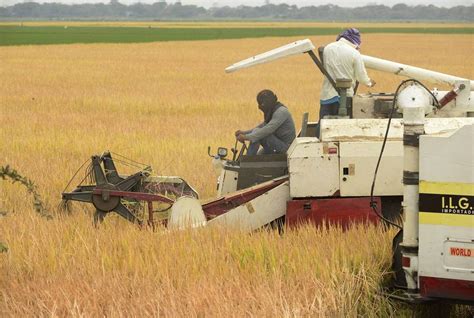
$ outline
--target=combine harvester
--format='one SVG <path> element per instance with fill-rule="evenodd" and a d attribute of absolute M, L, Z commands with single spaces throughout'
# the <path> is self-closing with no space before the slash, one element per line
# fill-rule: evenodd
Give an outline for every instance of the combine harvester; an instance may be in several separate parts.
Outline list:
<path fill-rule="evenodd" d="M 367 222 L 389 224 L 401 228 L 394 240 L 394 258 L 395 286 L 405 291 L 402 298 L 407 301 L 416 302 L 435 300 L 448 300 L 474 303 L 474 101 L 473 97 L 474 81 L 363 55 L 365 67 L 412 78 L 402 82 L 394 94 L 357 95 L 351 100 L 346 98 L 347 80 L 329 78 L 341 95 L 341 106 L 337 118 L 321 118 L 320 138 L 316 138 L 316 123 L 308 122 L 308 115 L 304 113 L 301 131 L 285 155 L 245 156 L 245 145 L 238 151 L 234 146 L 232 159 L 227 159 L 227 148 L 219 148 L 212 160 L 218 172 L 218 199 L 202 204 L 198 201 L 196 192 L 183 180 L 177 177 L 150 177 L 146 169 L 131 176 L 119 176 L 109 153 L 92 157 L 90 176 L 96 181 L 96 185 L 80 185 L 72 192 L 63 192 L 63 199 L 94 203 L 97 220 L 101 221 L 106 214 L 112 211 L 135 223 L 144 223 L 144 217 L 138 217 L 132 206 L 148 206 L 148 222 L 153 223 L 154 201 L 168 206 L 169 214 L 164 221 L 169 227 L 180 228 L 187 226 L 231 226 L 250 231 L 269 225 L 285 224 L 291 226 L 309 222 L 317 224 L 335 223 L 347 228 L 351 223 Z M 228 73 L 293 55 L 308 54 L 323 74 L 329 77 L 323 66 L 321 50 L 315 55 L 313 43 L 307 39 L 286 45 L 239 62 L 227 68 Z M 452 90 L 448 92 L 428 90 L 419 80 L 451 85 Z M 403 215 L 403 227 L 396 221 Z"/>

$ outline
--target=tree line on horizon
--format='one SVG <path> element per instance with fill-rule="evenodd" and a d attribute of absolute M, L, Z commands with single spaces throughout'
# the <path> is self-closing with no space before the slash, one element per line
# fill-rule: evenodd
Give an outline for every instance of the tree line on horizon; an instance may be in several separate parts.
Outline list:
<path fill-rule="evenodd" d="M 0 8 L 0 18 L 7 19 L 29 18 L 34 19 L 96 19 L 106 20 L 110 19 L 137 20 L 145 19 L 158 20 L 291 20 L 348 21 L 453 21 L 474 22 L 474 5 L 468 6 L 457 6 L 450 8 L 444 8 L 431 5 L 423 5 L 411 6 L 404 4 L 397 4 L 391 7 L 383 5 L 370 5 L 354 8 L 340 7 L 336 5 L 328 5 L 297 7 L 296 5 L 280 4 L 267 4 L 255 7 L 241 5 L 237 7 L 213 7 L 208 9 L 194 5 L 184 5 L 179 2 L 167 4 L 164 0 L 152 4 L 136 3 L 129 5 L 122 4 L 117 0 L 113 0 L 109 3 L 79 4 L 70 5 L 58 3 L 46 3 L 26 2 Z"/>

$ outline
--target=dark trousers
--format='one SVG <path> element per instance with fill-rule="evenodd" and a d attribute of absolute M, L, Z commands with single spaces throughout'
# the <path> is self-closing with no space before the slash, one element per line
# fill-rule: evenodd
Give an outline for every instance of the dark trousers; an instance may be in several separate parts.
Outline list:
<path fill-rule="evenodd" d="M 255 142 L 251 142 L 249 146 L 247 151 L 247 155 L 268 154 L 284 153 L 288 150 L 289 146 L 284 142 L 274 135 L 272 134 L 264 138 Z M 261 145 L 263 149 L 258 150 Z"/>
<path fill-rule="evenodd" d="M 316 126 L 316 137 L 320 139 L 320 122 L 324 117 L 329 115 L 334 116 L 338 115 L 339 105 L 339 102 L 323 105 L 320 105 L 319 118 L 319 120 Z"/>

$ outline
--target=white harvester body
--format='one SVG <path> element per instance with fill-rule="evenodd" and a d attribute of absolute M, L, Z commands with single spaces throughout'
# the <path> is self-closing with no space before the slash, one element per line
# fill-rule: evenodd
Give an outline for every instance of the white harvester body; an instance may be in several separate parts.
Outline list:
<path fill-rule="evenodd" d="M 354 197 L 369 196 L 372 178 L 388 122 L 388 119 L 322 119 L 321 124 L 321 140 L 315 137 L 297 137 L 290 147 L 287 153 L 288 172 L 290 183 L 290 196 L 294 198 L 317 197 L 330 197 L 336 195 L 343 197 Z M 391 196 L 403 196 L 403 119 L 392 119 L 382 162 L 379 171 L 374 195 Z M 454 131 L 465 125 L 474 123 L 474 118 L 426 118 L 425 133 L 430 136 Z M 238 172 L 222 168 L 219 180 L 219 196 L 237 191 Z"/>
<path fill-rule="evenodd" d="M 285 216 L 287 225 L 296 225 L 301 220 L 310 220 L 319 225 L 324 218 L 339 220 L 350 217 L 366 217 L 370 197 L 376 197 L 370 204 L 391 206 L 404 211 L 403 240 L 396 243 L 401 249 L 401 264 L 395 271 L 401 272 L 409 297 L 420 299 L 447 299 L 474 302 L 474 143 L 474 81 L 368 56 L 362 56 L 366 67 L 420 80 L 453 85 L 453 90 L 449 92 L 434 91 L 428 92 L 417 85 L 404 87 L 398 94 L 396 113 L 402 114 L 403 118 L 388 119 L 394 96 L 389 94 L 358 95 L 353 98 L 351 119 L 320 119 L 320 138 L 314 136 L 314 123 L 303 122 L 305 134 L 296 138 L 287 152 L 287 180 L 208 222 L 238 226 L 250 231 Z M 324 75 L 325 69 L 312 50 L 316 47 L 307 39 L 289 44 L 238 62 L 227 68 L 227 73 L 301 53 L 309 53 Z M 218 183 L 219 195 L 235 198 L 243 175 L 234 161 L 224 160 Z M 375 168 L 385 138 L 386 141 L 373 192 L 371 188 Z M 250 189 L 251 193 L 269 186 L 269 182 Z M 261 167 L 278 166 L 278 162 L 263 162 Z M 246 162 L 247 167 L 260 167 L 258 162 Z M 435 106 L 433 95 L 445 104 Z"/>
<path fill-rule="evenodd" d="M 428 297 L 438 297 L 468 300 L 474 284 L 474 154 L 474 124 L 470 124 L 452 132 L 434 135 L 420 135 L 419 163 L 420 167 L 419 176 L 419 216 L 418 285 L 418 289 Z"/>
<path fill-rule="evenodd" d="M 236 228 L 245 231 L 252 231 L 260 228 L 279 218 L 284 217 L 286 213 L 286 204 L 290 199 L 289 181 L 286 181 L 257 197 L 243 204 L 236 207 L 221 215 L 214 218 L 208 222 L 208 226 L 225 226 L 231 228 Z"/>

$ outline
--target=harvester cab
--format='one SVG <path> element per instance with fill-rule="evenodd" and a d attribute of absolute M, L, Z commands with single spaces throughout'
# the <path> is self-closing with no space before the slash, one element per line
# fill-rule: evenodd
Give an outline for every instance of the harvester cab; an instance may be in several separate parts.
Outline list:
<path fill-rule="evenodd" d="M 212 164 L 217 176 L 217 196 L 219 197 L 239 190 L 248 188 L 255 185 L 263 183 L 288 174 L 287 156 L 284 154 L 247 155 L 246 151 L 248 146 L 244 143 L 239 143 L 236 141 L 235 146 L 230 150 L 233 154 L 232 158 L 226 159 L 226 156 L 216 155 L 212 157 Z M 218 152 L 223 152 L 227 152 L 227 148 L 219 147 Z"/>

